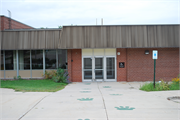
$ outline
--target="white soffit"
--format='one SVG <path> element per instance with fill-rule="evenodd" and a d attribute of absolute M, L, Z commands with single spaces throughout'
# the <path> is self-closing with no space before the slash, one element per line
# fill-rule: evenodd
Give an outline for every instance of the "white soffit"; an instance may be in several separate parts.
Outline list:
<path fill-rule="evenodd" d="M 82 49 L 82 56 L 92 56 L 93 54 L 93 49 Z"/>
<path fill-rule="evenodd" d="M 116 56 L 116 49 L 105 49 L 105 55 L 108 56 Z"/>
<path fill-rule="evenodd" d="M 104 49 L 94 49 L 94 56 L 104 56 Z"/>

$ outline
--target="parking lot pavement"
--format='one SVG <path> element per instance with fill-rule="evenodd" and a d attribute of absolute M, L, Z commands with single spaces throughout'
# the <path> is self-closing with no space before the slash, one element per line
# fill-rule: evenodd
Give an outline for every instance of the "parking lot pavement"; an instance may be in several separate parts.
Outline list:
<path fill-rule="evenodd" d="M 4 92 L 8 89 L 3 89 L 2 94 L 3 98 L 2 105 L 2 114 L 3 120 L 17 119 L 24 120 L 146 120 L 178 120 L 179 116 L 180 104 L 172 101 L 167 100 L 167 97 L 179 96 L 179 90 L 175 91 L 167 91 L 151 92 L 147 92 L 139 90 L 140 85 L 144 82 L 93 82 L 91 83 L 72 83 L 66 86 L 63 90 L 53 93 L 17 93 L 9 90 L 9 92 Z"/>

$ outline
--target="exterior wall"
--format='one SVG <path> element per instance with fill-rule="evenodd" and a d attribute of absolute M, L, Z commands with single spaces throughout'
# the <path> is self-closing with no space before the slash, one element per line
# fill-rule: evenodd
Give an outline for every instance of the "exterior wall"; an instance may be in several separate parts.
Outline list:
<path fill-rule="evenodd" d="M 156 61 L 156 81 L 158 81 L 162 79 L 166 81 L 171 81 L 172 78 L 176 77 L 179 73 L 179 48 L 118 48 L 116 49 L 117 65 L 117 81 L 129 81 L 127 82 L 136 81 L 153 81 L 154 69 L 154 61 L 152 58 L 152 50 L 158 50 L 158 58 Z M 68 49 L 67 52 L 68 70 L 69 76 L 69 80 L 73 82 L 82 82 L 82 50 L 80 49 Z M 43 70 L 32 70 L 32 78 L 42 78 Z M 19 75 L 23 78 L 30 78 L 30 70 L 19 70 Z M 6 70 L 6 78 L 12 78 L 17 75 L 17 71 L 15 70 Z M 119 68 L 119 62 L 124 62 L 125 64 L 125 68 Z M 4 71 L 1 71 L 0 74 L 1 74 L 0 78 L 4 78 Z M 149 54 L 145 56 L 145 50 L 149 50 Z M 109 55 L 111 55 L 110 53 L 115 53 L 113 52 L 109 52 L 108 56 Z M 120 55 L 117 55 L 117 52 L 120 52 Z M 114 50 L 108 49 L 106 50 L 112 51 Z M 92 51 L 90 50 L 84 49 L 87 51 Z M 46 71 L 50 71 L 52 70 L 48 70 Z"/>
<path fill-rule="evenodd" d="M 81 56 L 82 57 L 81 53 L 81 49 L 71 49 L 73 50 L 68 50 L 68 71 L 70 79 L 69 80 L 73 82 L 82 82 L 82 60 Z"/>
<path fill-rule="evenodd" d="M 127 58 L 127 49 L 125 48 L 117 48 L 117 54 L 116 52 L 117 58 L 117 81 L 126 81 L 127 80 L 127 76 L 126 78 L 127 74 L 127 65 L 128 67 Z M 119 62 L 124 62 L 125 64 L 125 68 L 119 68 Z M 117 55 L 118 52 L 120 52 L 120 55 Z"/>
<path fill-rule="evenodd" d="M 52 70 L 50 70 L 46 69 L 45 71 L 49 72 L 54 71 L 58 71 L 56 69 Z"/>
<path fill-rule="evenodd" d="M 29 70 L 19 70 L 19 76 L 21 76 L 21 78 L 31 78 L 31 71 Z"/>
<path fill-rule="evenodd" d="M 6 70 L 5 72 L 6 76 L 6 79 L 11 78 L 17 77 L 17 71 L 15 70 Z"/>
<path fill-rule="evenodd" d="M 154 71 L 154 61 L 152 58 L 152 50 L 158 50 L 158 58 L 156 61 L 156 81 L 158 81 L 161 79 L 165 80 L 166 81 L 171 81 L 172 78 L 177 77 L 177 76 L 179 73 L 179 48 L 171 48 L 145 49 L 134 49 L 130 48 L 128 49 L 127 50 L 127 81 L 153 81 Z M 145 53 L 145 50 L 149 50 L 149 54 L 147 55 L 143 54 Z"/>
<path fill-rule="evenodd" d="M 32 70 L 32 78 L 42 78 L 43 76 L 42 77 L 43 73 L 43 70 Z"/>
<path fill-rule="evenodd" d="M 4 78 L 4 71 L 0 71 L 0 78 Z"/>
<path fill-rule="evenodd" d="M 11 29 L 34 29 L 34 28 L 19 22 L 12 19 L 11 20 Z M 4 16 L 1 16 L 0 19 L 1 19 L 0 22 L 1 20 L 0 30 L 10 29 L 9 28 L 9 18 Z"/>

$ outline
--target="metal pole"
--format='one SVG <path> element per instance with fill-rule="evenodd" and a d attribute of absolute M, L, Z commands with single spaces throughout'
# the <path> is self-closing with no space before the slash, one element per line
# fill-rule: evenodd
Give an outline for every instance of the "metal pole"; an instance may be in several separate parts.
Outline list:
<path fill-rule="evenodd" d="M 156 64 L 156 59 L 154 59 L 154 89 L 155 87 L 155 76 Z"/>
<path fill-rule="evenodd" d="M 9 14 L 9 29 L 11 29 L 11 14 L 10 10 L 8 10 Z"/>

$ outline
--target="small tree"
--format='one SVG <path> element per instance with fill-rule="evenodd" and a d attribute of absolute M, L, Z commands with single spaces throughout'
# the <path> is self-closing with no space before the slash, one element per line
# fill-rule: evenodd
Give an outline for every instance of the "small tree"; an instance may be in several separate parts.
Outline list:
<path fill-rule="evenodd" d="M 62 26 L 58 26 L 58 28 L 62 29 Z"/>

